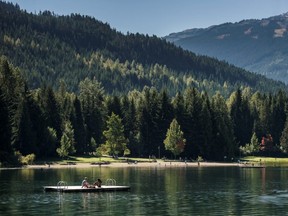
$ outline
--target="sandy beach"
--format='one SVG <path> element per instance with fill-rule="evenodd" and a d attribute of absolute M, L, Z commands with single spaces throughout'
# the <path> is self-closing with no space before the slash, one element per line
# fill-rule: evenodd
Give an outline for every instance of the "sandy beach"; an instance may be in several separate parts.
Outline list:
<path fill-rule="evenodd" d="M 100 164 L 86 163 L 66 164 L 61 164 L 53 163 L 55 164 L 35 165 L 29 165 L 24 167 L 24 168 L 35 169 L 43 168 L 47 169 L 58 168 L 79 168 L 100 167 L 118 167 L 122 168 L 133 167 L 181 167 L 208 167 L 229 166 L 239 166 L 239 163 L 230 163 L 210 162 L 198 162 L 200 163 L 194 162 L 172 162 L 158 161 L 156 162 L 140 162 L 134 163 L 120 162 L 98 165 Z"/>

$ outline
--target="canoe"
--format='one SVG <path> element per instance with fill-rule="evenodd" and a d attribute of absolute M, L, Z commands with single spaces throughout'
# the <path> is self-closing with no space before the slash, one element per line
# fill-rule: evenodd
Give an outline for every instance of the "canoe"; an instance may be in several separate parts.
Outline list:
<path fill-rule="evenodd" d="M 44 191 L 47 192 L 107 192 L 122 191 L 126 191 L 130 190 L 130 186 L 126 186 L 116 185 L 116 181 L 113 179 L 107 179 L 106 182 L 106 184 L 101 186 L 102 187 L 96 187 L 98 186 L 86 188 L 78 185 L 79 186 L 70 186 L 64 181 L 59 181 L 57 184 L 57 186 L 43 186 Z"/>

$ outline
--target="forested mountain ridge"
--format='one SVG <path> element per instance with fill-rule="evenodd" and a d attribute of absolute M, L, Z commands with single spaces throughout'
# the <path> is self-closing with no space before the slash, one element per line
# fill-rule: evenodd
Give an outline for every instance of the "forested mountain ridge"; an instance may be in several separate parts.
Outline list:
<path fill-rule="evenodd" d="M 225 95 L 240 87 L 250 87 L 254 90 L 268 92 L 287 88 L 282 83 L 273 81 L 246 71 L 215 59 L 203 56 L 199 56 L 184 50 L 155 36 L 151 37 L 138 34 L 130 34 L 124 35 L 109 26 L 91 17 L 74 14 L 67 16 L 59 16 L 47 11 L 37 14 L 29 14 L 12 4 L 0 2 L 0 23 L 1 27 L 0 38 L 0 54 L 7 56 L 14 66 L 19 67 L 27 80 L 30 87 L 37 88 L 44 83 L 57 88 L 61 79 L 66 83 L 68 89 L 78 92 L 78 83 L 87 77 L 95 79 L 102 83 L 105 90 L 109 93 L 116 93 L 127 92 L 134 89 L 142 90 L 144 86 L 154 86 L 159 90 L 168 88 L 170 96 L 179 91 L 182 91 L 189 86 L 193 86 L 212 94 L 218 90 Z"/>
<path fill-rule="evenodd" d="M 288 22 L 288 13 L 263 19 L 259 20 L 255 19 L 245 20 L 234 23 L 226 23 L 219 25 L 212 26 L 208 28 L 200 29 L 191 29 L 177 33 L 173 33 L 165 37 L 166 40 L 174 43 L 186 49 L 199 54 L 214 57 L 221 60 L 224 60 L 239 67 L 264 75 L 270 78 L 288 83 L 288 73 L 287 69 L 288 65 L 288 55 L 287 51 L 288 47 L 288 34 L 287 30 Z"/>
<path fill-rule="evenodd" d="M 0 2 L 0 52 L 0 100 L 0 166 L 32 163 L 35 158 L 46 160 L 52 157 L 66 158 L 72 155 L 116 156 L 129 155 L 135 157 L 149 157 L 160 154 L 164 157 L 179 156 L 188 160 L 200 159 L 221 161 L 226 160 L 232 161 L 241 154 L 280 155 L 286 154 L 288 150 L 288 122 L 287 117 L 288 97 L 286 86 L 280 82 L 273 81 L 211 58 L 196 55 L 154 36 L 150 37 L 137 34 L 122 34 L 95 19 L 78 15 L 64 16 L 57 16 L 47 11 L 38 15 L 25 13 L 16 6 Z"/>

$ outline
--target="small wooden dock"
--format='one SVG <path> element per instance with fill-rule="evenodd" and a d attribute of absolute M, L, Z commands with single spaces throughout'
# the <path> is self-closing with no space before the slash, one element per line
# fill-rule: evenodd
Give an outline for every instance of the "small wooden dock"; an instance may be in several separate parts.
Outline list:
<path fill-rule="evenodd" d="M 43 187 L 45 192 L 106 192 L 123 191 L 128 191 L 130 190 L 130 186 L 115 186 L 111 185 L 111 186 L 102 185 L 101 187 L 89 188 L 83 188 L 80 186 L 60 186 L 62 187 L 56 186 L 45 186 Z"/>
<path fill-rule="evenodd" d="M 43 186 L 44 191 L 47 192 L 90 192 L 105 192 L 124 191 L 128 191 L 130 190 L 130 186 L 126 186 L 116 185 L 116 181 L 113 179 L 109 179 L 106 181 L 106 185 L 102 185 L 101 187 L 88 187 L 88 188 L 80 186 L 70 186 L 64 181 L 59 181 L 57 184 L 57 186 Z"/>
<path fill-rule="evenodd" d="M 266 168 L 266 166 L 261 164 L 252 164 L 254 163 L 250 164 L 252 163 L 248 163 L 246 164 L 239 164 L 239 167 L 242 168 Z"/>

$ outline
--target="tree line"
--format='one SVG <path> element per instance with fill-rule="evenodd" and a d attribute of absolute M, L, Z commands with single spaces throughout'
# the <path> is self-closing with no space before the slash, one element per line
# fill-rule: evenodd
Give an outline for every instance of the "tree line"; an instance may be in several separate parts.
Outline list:
<path fill-rule="evenodd" d="M 239 157 L 240 153 L 249 153 L 249 145 L 256 142 L 256 147 L 251 153 L 264 154 L 286 153 L 288 136 L 287 109 L 287 93 L 283 91 L 268 94 L 257 92 L 253 92 L 248 88 L 236 90 L 225 99 L 219 92 L 210 97 L 205 91 L 200 91 L 194 87 L 189 87 L 173 96 L 169 96 L 165 90 L 158 91 L 155 87 L 144 87 L 142 91 L 132 90 L 126 94 L 118 95 L 107 94 L 101 83 L 95 79 L 87 78 L 79 82 L 79 93 L 68 92 L 64 81 L 60 81 L 59 89 L 55 90 L 50 86 L 43 85 L 36 89 L 29 89 L 18 68 L 13 67 L 4 56 L 0 58 L 0 156 L 2 164 L 12 164 L 17 162 L 17 156 L 34 154 L 38 159 L 74 155 L 95 154 L 126 155 L 138 157 L 145 157 L 161 155 L 171 158 L 174 154 L 183 158 L 195 159 L 199 156 L 207 160 L 221 161 L 225 159 L 232 160 Z M 261 148 L 259 139 L 273 137 L 272 143 L 273 148 Z M 171 147 L 172 140 L 176 140 L 178 147 Z"/>

